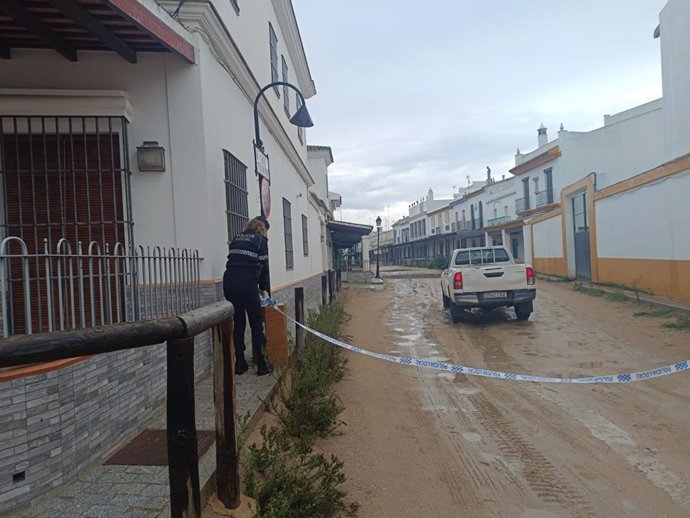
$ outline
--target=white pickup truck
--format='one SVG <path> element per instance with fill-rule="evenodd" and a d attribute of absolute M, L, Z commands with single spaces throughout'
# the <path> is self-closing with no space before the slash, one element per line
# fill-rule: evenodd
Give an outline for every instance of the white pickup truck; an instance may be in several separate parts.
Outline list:
<path fill-rule="evenodd" d="M 463 321 L 465 309 L 477 308 L 490 309 L 503 306 L 513 306 L 518 320 L 527 320 L 533 310 L 533 301 L 536 297 L 535 274 L 531 266 L 524 264 L 516 264 L 509 252 L 503 247 L 460 248 L 452 252 L 448 266 L 441 274 L 441 287 L 444 307 L 449 308 L 453 322 Z"/>

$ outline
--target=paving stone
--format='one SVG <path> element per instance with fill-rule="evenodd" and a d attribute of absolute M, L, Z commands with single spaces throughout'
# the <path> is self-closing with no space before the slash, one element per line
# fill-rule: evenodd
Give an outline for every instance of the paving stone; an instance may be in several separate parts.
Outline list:
<path fill-rule="evenodd" d="M 121 484 L 114 484 L 111 491 L 112 495 L 139 495 L 146 486 L 142 484 L 132 483 L 125 483 Z"/>
<path fill-rule="evenodd" d="M 92 518 L 119 518 L 123 514 L 129 510 L 126 506 L 100 505 L 95 505 L 85 511 L 81 516 Z"/>
<path fill-rule="evenodd" d="M 157 466 L 127 466 L 124 473 L 143 474 L 157 473 L 161 471 L 161 467 Z"/>
<path fill-rule="evenodd" d="M 89 484 L 84 487 L 84 493 L 97 494 L 101 494 L 108 493 L 113 486 L 113 483 L 100 483 L 96 482 L 98 483 L 93 483 Z"/>
<path fill-rule="evenodd" d="M 129 473 L 121 472 L 107 472 L 102 474 L 98 478 L 99 482 L 120 483 L 131 483 L 135 481 L 138 475 Z"/>
<path fill-rule="evenodd" d="M 150 485 L 145 487 L 141 493 L 142 495 L 149 496 L 157 496 L 169 498 L 170 493 L 170 489 L 168 485 Z"/>
<path fill-rule="evenodd" d="M 157 497 L 151 497 L 145 507 L 151 509 L 162 510 L 165 506 L 169 504 L 169 500 L 167 496 L 165 497 L 155 496 Z"/>
<path fill-rule="evenodd" d="M 159 511 L 151 509 L 130 509 L 121 516 L 128 518 L 157 518 L 159 515 Z M 169 512 L 166 518 L 169 518 Z"/>
<path fill-rule="evenodd" d="M 143 496 L 131 495 L 119 494 L 109 499 L 109 504 L 118 506 L 135 507 L 140 508 L 147 507 L 149 500 L 149 496 Z"/>

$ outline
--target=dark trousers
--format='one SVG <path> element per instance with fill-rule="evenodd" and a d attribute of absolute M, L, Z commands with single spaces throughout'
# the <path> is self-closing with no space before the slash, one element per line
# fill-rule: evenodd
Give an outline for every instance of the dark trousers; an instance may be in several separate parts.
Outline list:
<path fill-rule="evenodd" d="M 253 350 L 255 358 L 259 363 L 265 362 L 264 349 L 266 341 L 264 330 L 264 320 L 259 295 L 257 282 L 251 275 L 247 275 L 243 272 L 236 274 L 226 272 L 224 276 L 224 296 L 234 305 L 234 344 L 237 363 L 244 359 L 245 344 L 244 339 L 247 317 L 248 316 L 252 339 Z"/>

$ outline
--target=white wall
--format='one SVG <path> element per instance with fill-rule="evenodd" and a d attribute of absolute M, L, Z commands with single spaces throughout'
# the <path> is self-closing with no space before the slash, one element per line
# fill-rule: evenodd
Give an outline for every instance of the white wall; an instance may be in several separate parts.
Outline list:
<path fill-rule="evenodd" d="M 665 161 L 664 138 L 664 118 L 663 101 L 657 100 L 613 116 L 608 120 L 606 125 L 593 131 L 583 133 L 566 131 L 559 132 L 559 140 L 562 156 L 553 167 L 553 179 L 556 198 L 561 189 L 578 181 L 592 172 L 597 172 L 597 188 L 600 189 L 654 168 Z"/>
<path fill-rule="evenodd" d="M 560 217 L 555 217 L 544 221 L 534 224 L 534 253 L 536 257 L 543 258 L 559 258 L 563 257 L 562 229 Z"/>
<path fill-rule="evenodd" d="M 167 246 L 194 247 L 194 243 L 184 243 L 176 239 L 173 203 L 174 173 L 178 156 L 198 156 L 196 135 L 202 131 L 197 115 L 184 123 L 190 134 L 190 139 L 172 143 L 167 114 L 168 100 L 167 81 L 167 66 L 182 61 L 170 55 L 139 53 L 137 65 L 128 63 L 114 53 L 96 52 L 80 53 L 78 63 L 69 62 L 54 51 L 43 51 L 13 50 L 13 59 L 1 62 L 0 88 L 104 90 L 124 90 L 132 107 L 133 118 L 128 126 L 133 209 L 135 237 L 139 243 Z M 146 140 L 157 140 L 166 150 L 167 171 L 162 173 L 139 173 L 136 168 L 136 147 Z M 184 84 L 186 106 L 199 106 L 197 76 L 198 68 L 190 66 L 174 71 L 177 80 Z M 49 103 L 42 103 L 46 111 L 50 111 Z"/>
<path fill-rule="evenodd" d="M 663 96 L 665 107 L 666 160 L 669 160 L 690 152 L 690 32 L 688 28 L 690 17 L 690 3 L 686 0 L 669 0 L 660 14 L 662 78 L 663 84 Z"/>
<path fill-rule="evenodd" d="M 596 201 L 597 240 L 597 250 L 600 258 L 627 258 L 677 260 L 690 260 L 690 214 L 687 197 L 690 192 L 690 170 L 682 174 L 671 176 L 656 183 Z"/>

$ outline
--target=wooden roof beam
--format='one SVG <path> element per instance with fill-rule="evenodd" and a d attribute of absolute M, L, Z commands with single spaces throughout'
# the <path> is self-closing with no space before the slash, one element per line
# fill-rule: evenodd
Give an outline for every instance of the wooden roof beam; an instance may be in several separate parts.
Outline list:
<path fill-rule="evenodd" d="M 60 37 L 48 28 L 29 10 L 20 1 L 14 0 L 3 0 L 0 4 L 0 9 L 10 16 L 16 22 L 27 30 L 31 32 L 46 44 L 71 61 L 77 62 L 77 51 Z"/>
<path fill-rule="evenodd" d="M 11 50 L 10 46 L 5 43 L 1 38 L 0 41 L 0 59 L 4 59 L 7 60 L 11 59 Z"/>
<path fill-rule="evenodd" d="M 132 64 L 137 62 L 136 52 L 116 35 L 107 27 L 83 8 L 74 0 L 47 0 L 63 14 L 86 29 L 102 43 Z"/>

